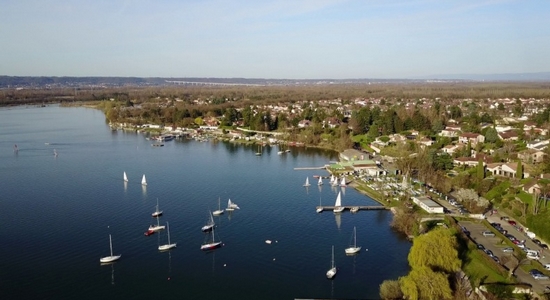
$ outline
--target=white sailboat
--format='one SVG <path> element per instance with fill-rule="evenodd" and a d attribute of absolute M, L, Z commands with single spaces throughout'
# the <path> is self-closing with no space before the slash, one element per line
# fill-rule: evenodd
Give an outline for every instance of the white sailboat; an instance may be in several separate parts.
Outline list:
<path fill-rule="evenodd" d="M 108 263 L 113 262 L 119 259 L 120 259 L 121 255 L 113 255 L 112 240 L 111 235 L 109 235 L 110 247 L 110 256 L 102 257 L 100 258 L 100 262 L 103 263 Z"/>
<path fill-rule="evenodd" d="M 331 267 L 326 273 L 326 277 L 329 279 L 333 279 L 337 272 L 337 268 L 335 267 L 334 260 L 334 246 L 332 246 L 332 252 Z"/>
<path fill-rule="evenodd" d="M 215 223 L 212 215 L 210 211 L 209 213 L 209 217 L 207 223 L 201 229 L 201 231 L 206 232 L 211 231 L 215 225 Z"/>
<path fill-rule="evenodd" d="M 323 184 L 322 178 L 320 175 L 319 177 L 318 186 L 324 185 Z"/>
<path fill-rule="evenodd" d="M 220 204 L 221 199 L 219 197 L 218 202 L 218 210 L 214 211 L 212 214 L 216 216 L 220 215 L 224 213 L 224 210 L 221 210 L 221 202 Z"/>
<path fill-rule="evenodd" d="M 306 180 L 303 186 L 306 187 L 310 186 L 309 179 L 309 177 L 306 177 Z"/>
<path fill-rule="evenodd" d="M 345 249 L 345 253 L 349 255 L 350 254 L 355 254 L 359 252 L 360 252 L 361 248 L 360 245 L 358 248 L 356 241 L 356 227 L 354 227 L 353 236 L 353 245 L 349 245 L 351 246 Z"/>
<path fill-rule="evenodd" d="M 331 186 L 337 186 L 338 184 L 338 180 L 336 176 L 332 176 L 334 177 L 331 179 Z"/>
<path fill-rule="evenodd" d="M 124 172 L 123 174 L 123 178 L 124 182 L 128 182 L 127 174 Z"/>
<path fill-rule="evenodd" d="M 165 228 L 165 226 L 163 225 L 159 225 L 159 218 L 157 218 L 157 225 L 150 225 L 148 231 L 155 232 L 160 230 L 164 230 Z"/>
<path fill-rule="evenodd" d="M 212 228 L 212 230 L 210 234 L 209 235 L 209 239 L 202 244 L 201 246 L 201 250 L 207 251 L 208 250 L 212 250 L 217 248 L 221 246 L 222 244 L 222 242 L 220 241 L 216 241 L 215 239 L 215 235 L 214 228 Z M 211 240 L 210 238 L 211 236 Z"/>
<path fill-rule="evenodd" d="M 333 211 L 335 213 L 339 213 L 343 211 L 344 211 L 345 207 L 342 206 L 341 201 L 341 192 L 339 192 L 337 197 L 335 203 Z"/>
<path fill-rule="evenodd" d="M 257 156 L 261 156 L 262 154 L 262 149 L 261 145 L 258 145 L 258 151 L 254 154 Z"/>
<path fill-rule="evenodd" d="M 226 210 L 227 211 L 234 211 L 236 209 L 240 209 L 240 207 L 235 203 L 233 203 L 229 198 L 228 203 Z"/>
<path fill-rule="evenodd" d="M 320 196 L 320 201 L 319 206 L 316 210 L 317 213 L 321 213 L 323 210 L 323 208 L 321 204 L 321 198 Z"/>
<path fill-rule="evenodd" d="M 145 175 L 143 175 L 141 183 L 142 185 L 146 186 L 147 184 Z"/>
<path fill-rule="evenodd" d="M 152 217 L 156 217 L 154 218 L 161 216 L 163 213 L 163 211 L 159 210 L 159 206 L 158 199 L 157 197 L 157 203 L 155 212 L 152 213 Z"/>
<path fill-rule="evenodd" d="M 168 238 L 168 243 L 163 245 L 159 245 L 158 250 L 163 251 L 171 249 L 176 247 L 177 243 L 171 243 L 170 238 L 170 236 L 169 225 L 167 221 L 166 223 Z"/>
<path fill-rule="evenodd" d="M 345 176 L 343 177 L 342 178 L 340 185 L 341 187 L 345 187 L 346 185 L 346 180 Z"/>

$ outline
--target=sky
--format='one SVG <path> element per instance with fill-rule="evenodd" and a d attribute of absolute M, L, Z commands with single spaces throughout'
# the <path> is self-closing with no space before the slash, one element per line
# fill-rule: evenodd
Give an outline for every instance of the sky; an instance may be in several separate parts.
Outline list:
<path fill-rule="evenodd" d="M 262 78 L 287 79 L 412 78 L 445 74 L 488 74 L 550 72 L 550 1 L 542 0 L 244 0 L 14 0 L 0 0 L 0 75 L 17 76 L 86 76 Z"/>

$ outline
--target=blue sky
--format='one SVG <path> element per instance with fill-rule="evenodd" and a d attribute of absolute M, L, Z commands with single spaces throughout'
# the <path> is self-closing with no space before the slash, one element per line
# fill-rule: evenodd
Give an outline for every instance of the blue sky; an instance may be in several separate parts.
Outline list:
<path fill-rule="evenodd" d="M 228 77 L 310 79 L 331 78 L 409 78 L 439 74 L 480 74 L 550 72 L 550 1 L 508 0 L 348 0 L 264 0 L 242 1 L 200 0 L 134 0 L 130 1 L 100 0 L 3 0 L 1 4 L 0 33 L 0 75 L 21 76 L 125 76 L 148 77 Z"/>

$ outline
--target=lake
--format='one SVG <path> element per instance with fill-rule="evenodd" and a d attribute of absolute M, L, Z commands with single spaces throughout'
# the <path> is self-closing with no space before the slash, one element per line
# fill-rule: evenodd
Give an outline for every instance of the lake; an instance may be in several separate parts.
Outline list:
<path fill-rule="evenodd" d="M 337 153 L 322 150 L 290 147 L 291 152 L 279 156 L 277 146 L 263 148 L 263 155 L 255 156 L 256 147 L 217 141 L 199 142 L 188 138 L 165 142 L 165 147 L 153 147 L 143 134 L 110 130 L 102 112 L 94 109 L 48 106 L 0 108 L 0 239 L 0 299 L 142 299 L 156 297 L 166 299 L 265 299 L 334 298 L 377 299 L 380 282 L 395 279 L 408 273 L 407 255 L 411 244 L 389 227 L 393 215 L 387 210 L 336 214 L 331 212 L 315 213 L 317 204 L 333 205 L 337 195 L 342 190 L 342 205 L 378 205 L 375 201 L 351 188 L 330 187 L 327 180 L 320 188 L 312 175 L 329 175 L 325 170 L 293 170 L 302 167 L 319 167 L 337 159 Z M 218 198 L 225 209 L 229 198 L 241 209 L 215 217 L 216 235 L 225 244 L 221 248 L 208 252 L 201 251 L 200 246 L 208 236 L 199 229 L 207 222 L 209 212 L 218 209 Z M 145 237 L 144 232 L 157 221 L 150 214 L 155 211 L 157 200 L 164 213 L 158 220 L 161 225 L 169 221 L 171 242 L 177 242 L 177 249 L 160 253 L 156 247 L 167 242 L 167 230 Z M 357 256 L 345 256 L 344 249 L 350 245 L 354 226 L 357 230 L 357 244 L 364 248 Z M 109 255 L 109 234 L 112 238 L 114 254 L 121 254 L 122 258 L 114 264 L 101 265 L 98 258 Z M 334 280 L 328 280 L 324 274 L 331 267 L 331 246 L 335 248 L 335 264 L 339 270 Z M 302 187 L 307 176 L 312 184 L 308 189 Z M 145 174 L 148 184 L 145 188 L 140 182 Z M 123 182 L 124 171 L 130 181 Z"/>

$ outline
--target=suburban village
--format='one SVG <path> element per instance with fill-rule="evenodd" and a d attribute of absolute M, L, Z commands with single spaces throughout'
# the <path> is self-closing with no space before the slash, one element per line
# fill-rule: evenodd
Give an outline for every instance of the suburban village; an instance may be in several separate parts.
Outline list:
<path fill-rule="evenodd" d="M 293 147 L 316 147 L 339 152 L 339 162 L 325 165 L 331 176 L 345 177 L 349 185 L 366 194 L 394 212 L 393 227 L 413 240 L 409 261 L 417 244 L 431 235 L 432 249 L 421 256 L 438 256 L 441 246 L 432 240 L 448 241 L 454 250 L 447 254 L 449 265 L 441 266 L 434 262 L 428 265 L 435 278 L 443 278 L 444 285 L 438 292 L 430 291 L 416 277 L 414 263 L 410 274 L 397 280 L 385 281 L 381 286 L 380 296 L 385 299 L 405 297 L 424 299 L 428 293 L 438 299 L 500 299 L 512 297 L 544 297 L 550 290 L 550 253 L 547 245 L 550 240 L 550 212 L 547 208 L 550 190 L 549 128 L 550 110 L 546 98 L 449 98 L 364 98 L 298 101 L 254 102 L 228 97 L 210 97 L 185 100 L 176 96 L 167 97 L 159 96 L 149 101 L 108 99 L 97 106 L 104 110 L 113 130 L 129 130 L 146 133 L 156 146 L 175 138 L 192 138 L 201 141 L 220 141 L 272 147 L 281 151 Z"/>

